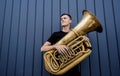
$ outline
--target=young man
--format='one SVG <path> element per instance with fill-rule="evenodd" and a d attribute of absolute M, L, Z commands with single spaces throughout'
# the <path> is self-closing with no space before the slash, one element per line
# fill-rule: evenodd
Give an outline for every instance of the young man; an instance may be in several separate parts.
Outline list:
<path fill-rule="evenodd" d="M 45 42 L 41 48 L 41 51 L 48 51 L 52 49 L 56 49 L 59 53 L 63 54 L 67 52 L 65 51 L 69 49 L 70 48 L 65 45 L 60 45 L 54 44 L 67 34 L 70 30 L 70 25 L 72 22 L 72 17 L 68 14 L 64 13 L 61 15 L 61 19 L 62 31 L 54 32 L 49 39 Z M 80 72 L 79 71 L 78 66 L 77 66 L 73 68 L 63 75 L 60 76 L 75 76 L 73 75 L 77 76 L 80 76 Z M 83 36 L 85 40 L 87 40 L 89 39 L 85 36 Z"/>

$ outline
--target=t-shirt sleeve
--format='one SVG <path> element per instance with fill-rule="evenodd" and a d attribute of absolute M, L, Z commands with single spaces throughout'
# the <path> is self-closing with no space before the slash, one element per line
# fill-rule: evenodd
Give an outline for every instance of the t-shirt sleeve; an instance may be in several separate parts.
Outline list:
<path fill-rule="evenodd" d="M 49 40 L 46 40 L 52 44 L 54 44 L 54 41 L 56 37 L 56 34 L 54 32 L 48 39 Z"/>

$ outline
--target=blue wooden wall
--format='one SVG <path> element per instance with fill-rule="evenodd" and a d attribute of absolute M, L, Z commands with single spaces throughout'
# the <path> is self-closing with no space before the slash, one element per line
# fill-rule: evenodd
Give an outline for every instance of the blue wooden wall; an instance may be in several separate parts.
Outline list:
<path fill-rule="evenodd" d="M 71 26 L 72 27 L 73 27 L 81 20 L 82 16 L 82 10 L 87 9 L 94 13 L 100 21 L 103 27 L 103 32 L 101 33 L 93 32 L 86 35 L 90 38 L 90 39 L 93 49 L 92 54 L 80 64 L 79 63 L 80 68 L 79 69 L 81 72 L 81 76 L 120 76 L 120 0 L 0 0 L 0 76 L 51 76 L 51 74 L 50 74 L 45 70 L 43 60 L 43 54 L 44 53 L 40 52 L 40 48 L 42 45 L 54 31 L 58 31 L 61 29 L 60 22 L 60 14 L 64 12 L 66 13 L 70 13 L 71 14 L 73 18 L 73 22 Z"/>

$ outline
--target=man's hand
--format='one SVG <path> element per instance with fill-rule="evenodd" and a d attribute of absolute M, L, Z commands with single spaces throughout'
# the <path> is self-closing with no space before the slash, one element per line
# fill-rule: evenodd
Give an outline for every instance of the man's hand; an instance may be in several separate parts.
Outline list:
<path fill-rule="evenodd" d="M 65 45 L 58 45 L 56 44 L 52 46 L 59 52 L 59 53 L 63 55 L 66 54 L 69 49 L 70 48 Z"/>
<path fill-rule="evenodd" d="M 83 40 L 85 41 L 89 41 L 89 38 L 87 36 L 83 36 Z"/>

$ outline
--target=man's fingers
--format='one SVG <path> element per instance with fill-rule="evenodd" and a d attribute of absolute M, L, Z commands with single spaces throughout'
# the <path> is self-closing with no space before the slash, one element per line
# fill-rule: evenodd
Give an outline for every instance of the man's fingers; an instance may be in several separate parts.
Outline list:
<path fill-rule="evenodd" d="M 69 49 L 68 47 L 64 46 L 63 46 L 58 49 L 59 53 L 63 54 L 62 55 L 66 54 Z"/>

